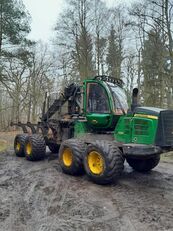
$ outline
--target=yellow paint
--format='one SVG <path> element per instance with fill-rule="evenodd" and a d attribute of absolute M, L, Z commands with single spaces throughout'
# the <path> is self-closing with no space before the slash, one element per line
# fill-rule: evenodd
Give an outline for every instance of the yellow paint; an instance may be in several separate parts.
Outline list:
<path fill-rule="evenodd" d="M 26 151 L 27 155 L 31 155 L 32 151 L 32 148 L 31 143 L 28 142 L 26 145 Z"/>
<path fill-rule="evenodd" d="M 97 124 L 99 122 L 96 120 L 92 120 L 93 125 L 94 124 Z"/>
<path fill-rule="evenodd" d="M 21 145 L 18 141 L 16 144 L 16 150 L 19 151 L 20 151 Z"/>
<path fill-rule="evenodd" d="M 88 165 L 91 172 L 97 175 L 99 175 L 103 173 L 104 169 L 104 160 L 102 156 L 99 152 L 93 151 L 89 153 L 88 158 Z"/>
<path fill-rule="evenodd" d="M 134 117 L 141 117 L 150 119 L 154 119 L 158 120 L 158 116 L 149 115 L 141 114 L 135 114 Z"/>
<path fill-rule="evenodd" d="M 62 159 L 65 166 L 70 167 L 71 166 L 73 161 L 73 157 L 72 150 L 69 148 L 65 148 L 62 155 Z"/>

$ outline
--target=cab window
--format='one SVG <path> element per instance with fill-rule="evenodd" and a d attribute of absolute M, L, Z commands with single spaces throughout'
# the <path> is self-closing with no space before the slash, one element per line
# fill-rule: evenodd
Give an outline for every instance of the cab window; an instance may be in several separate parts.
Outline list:
<path fill-rule="evenodd" d="M 87 112 L 94 113 L 108 113 L 110 112 L 109 107 L 108 97 L 103 87 L 97 83 L 88 83 L 87 86 Z"/>

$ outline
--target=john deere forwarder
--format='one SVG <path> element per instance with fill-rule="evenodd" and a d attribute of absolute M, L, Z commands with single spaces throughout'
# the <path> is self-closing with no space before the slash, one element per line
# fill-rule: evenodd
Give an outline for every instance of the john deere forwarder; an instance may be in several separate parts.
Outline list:
<path fill-rule="evenodd" d="M 50 105 L 49 97 L 45 98 L 42 116 L 38 124 L 33 124 L 29 123 L 25 124 L 19 122 L 15 125 L 22 127 L 24 134 L 17 135 L 14 142 L 14 148 L 17 156 L 23 156 L 32 161 L 39 160 L 45 157 L 46 144 L 52 152 L 59 153 L 59 162 L 62 169 L 66 174 L 77 175 L 85 171 L 91 180 L 99 184 L 105 184 L 113 182 L 123 170 L 124 160 L 126 159 L 130 166 L 138 171 L 145 172 L 154 168 L 159 162 L 160 158 L 160 154 L 167 150 L 171 150 L 173 146 L 173 111 L 150 107 L 140 107 L 137 102 L 138 94 L 138 89 L 134 88 L 131 110 L 129 111 L 125 94 L 122 88 L 122 81 L 108 76 L 98 76 L 92 79 L 84 81 L 82 87 L 72 84 L 65 88 L 63 93 Z"/>

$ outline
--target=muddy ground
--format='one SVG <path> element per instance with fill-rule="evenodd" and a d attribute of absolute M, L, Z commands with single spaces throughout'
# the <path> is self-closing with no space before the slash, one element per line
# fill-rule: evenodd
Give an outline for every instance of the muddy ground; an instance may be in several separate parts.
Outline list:
<path fill-rule="evenodd" d="M 47 151 L 47 157 L 44 161 L 36 162 L 30 162 L 22 158 L 15 157 L 12 147 L 13 134 L 7 138 L 8 150 L 0 153 L 0 231 L 96 231 L 100 230 L 111 231 L 169 231 L 173 230 L 173 162 L 169 162 L 166 157 L 152 172 L 145 174 L 141 174 L 132 170 L 127 164 L 121 177 L 116 184 L 107 186 L 101 186 L 94 184 L 88 180 L 86 176 L 78 177 L 74 177 L 63 174 L 60 169 L 56 155 L 51 155 Z M 6 139 L 4 135 L 0 133 L 0 139 Z"/>

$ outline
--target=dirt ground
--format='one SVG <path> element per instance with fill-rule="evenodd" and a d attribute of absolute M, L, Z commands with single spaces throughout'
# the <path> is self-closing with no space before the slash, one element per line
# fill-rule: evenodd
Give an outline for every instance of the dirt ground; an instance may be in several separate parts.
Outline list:
<path fill-rule="evenodd" d="M 97 231 L 101 230 L 106 231 L 173 231 L 173 163 L 166 159 L 162 160 L 158 167 L 149 173 L 143 174 L 134 171 L 126 164 L 122 175 L 116 184 L 107 186 L 101 186 L 94 184 L 88 180 L 86 176 L 78 177 L 69 176 L 62 173 L 57 160 L 57 155 L 53 155 L 47 152 L 47 157 L 44 161 L 34 162 L 25 161 L 25 158 L 19 158 L 15 156 L 12 148 L 14 132 L 7 135 L 0 133 L 0 139 L 5 139 L 8 146 L 8 150 L 0 153 L 0 231 Z"/>

